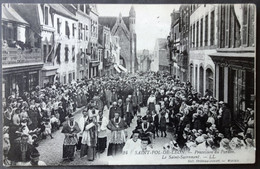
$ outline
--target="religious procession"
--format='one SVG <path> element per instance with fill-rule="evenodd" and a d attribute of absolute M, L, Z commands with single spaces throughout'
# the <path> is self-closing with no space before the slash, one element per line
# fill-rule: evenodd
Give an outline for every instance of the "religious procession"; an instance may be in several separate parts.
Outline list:
<path fill-rule="evenodd" d="M 256 63 L 256 5 L 251 3 L 239 4 L 132 4 L 55 3 L 3 3 L 1 24 L 2 42 L 2 94 L 3 166 L 12 166 L 127 165 L 226 164 L 255 164 L 256 138 Z M 212 154 L 220 156 L 213 159 Z"/>
<path fill-rule="evenodd" d="M 4 157 L 6 164 L 22 166 L 33 165 L 36 157 L 39 160 L 40 153 L 37 148 L 43 139 L 56 139 L 52 134 L 56 132 L 61 132 L 65 136 L 63 141 L 58 144 L 63 144 L 62 151 L 62 160 L 69 162 L 75 160 L 75 154 L 79 153 L 79 158 L 85 158 L 89 161 L 93 161 L 99 156 L 96 154 L 105 154 L 109 156 L 132 155 L 137 152 L 151 150 L 154 148 L 163 150 L 164 149 L 180 150 L 185 151 L 222 149 L 227 151 L 238 149 L 246 149 L 254 147 L 254 110 L 248 108 L 243 120 L 247 127 L 244 132 L 239 131 L 232 123 L 230 110 L 227 104 L 222 101 L 218 101 L 211 96 L 208 92 L 204 97 L 193 90 L 190 82 L 182 83 L 178 78 L 174 78 L 166 74 L 152 73 L 147 73 L 134 76 L 129 75 L 110 77 L 103 77 L 74 82 L 70 85 L 52 84 L 43 89 L 38 88 L 34 91 L 30 93 L 24 93 L 22 97 L 10 96 L 4 112 Z M 79 117 L 75 121 L 74 114 L 77 107 L 81 107 L 80 111 L 77 113 Z M 39 165 L 45 163 L 40 161 Z"/>

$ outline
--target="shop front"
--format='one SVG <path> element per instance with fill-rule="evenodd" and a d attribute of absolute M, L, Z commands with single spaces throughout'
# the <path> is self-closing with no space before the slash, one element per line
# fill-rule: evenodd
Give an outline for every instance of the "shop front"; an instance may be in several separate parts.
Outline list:
<path fill-rule="evenodd" d="M 58 67 L 52 66 L 44 66 L 41 72 L 42 76 L 41 75 L 42 79 L 41 86 L 43 87 L 48 84 L 53 84 L 55 80 L 55 78 L 54 80 L 56 73 L 57 75 L 57 71 Z"/>
<path fill-rule="evenodd" d="M 13 67 L 7 66 L 3 66 L 3 77 L 2 86 L 3 92 L 2 90 L 3 97 L 3 101 L 5 101 L 10 95 L 15 94 L 17 98 L 18 96 L 22 96 L 24 92 L 29 92 L 36 89 L 34 88 L 39 85 L 39 82 L 40 78 L 39 73 L 43 65 L 44 64 L 40 63 L 38 64 L 23 66 Z"/>
<path fill-rule="evenodd" d="M 232 113 L 232 118 L 234 122 L 238 125 L 241 130 L 244 130 L 245 112 L 248 107 L 254 109 L 255 94 L 254 89 L 255 89 L 254 58 L 254 52 L 240 53 L 225 53 L 219 52 L 214 54 L 210 55 L 216 66 L 215 70 L 216 76 L 216 89 L 215 94 L 217 99 L 226 102 L 230 108 Z"/>
<path fill-rule="evenodd" d="M 90 61 L 89 72 L 89 77 L 91 78 L 100 76 L 99 75 L 99 63 L 100 65 L 99 61 Z"/>

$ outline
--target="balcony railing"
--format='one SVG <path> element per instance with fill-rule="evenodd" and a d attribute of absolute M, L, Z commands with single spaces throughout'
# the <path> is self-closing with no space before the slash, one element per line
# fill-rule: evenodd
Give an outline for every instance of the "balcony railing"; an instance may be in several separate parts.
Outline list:
<path fill-rule="evenodd" d="M 41 54 L 41 50 L 40 48 L 36 48 L 28 49 L 23 50 L 15 48 L 11 48 L 7 47 L 9 48 L 2 48 L 2 64 L 4 65 L 15 64 L 28 63 L 43 62 L 43 60 Z"/>
<path fill-rule="evenodd" d="M 90 62 L 99 62 L 99 61 L 98 57 L 91 57 L 90 60 Z"/>

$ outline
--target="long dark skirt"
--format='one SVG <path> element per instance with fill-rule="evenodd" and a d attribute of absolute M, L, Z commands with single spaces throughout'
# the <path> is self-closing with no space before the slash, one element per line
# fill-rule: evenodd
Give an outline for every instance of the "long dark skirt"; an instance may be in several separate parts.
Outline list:
<path fill-rule="evenodd" d="M 110 143 L 108 147 L 108 152 L 107 156 L 114 156 L 122 154 L 123 146 L 124 148 L 125 143 L 120 144 L 116 144 Z"/>
<path fill-rule="evenodd" d="M 155 111 L 155 104 L 153 103 L 149 103 L 148 105 L 148 109 L 150 112 Z"/>
<path fill-rule="evenodd" d="M 85 157 L 83 156 L 87 155 L 88 146 L 85 144 L 81 144 L 80 157 Z"/>
<path fill-rule="evenodd" d="M 64 159 L 69 158 L 74 158 L 75 146 L 76 145 L 63 145 L 63 157 Z"/>
<path fill-rule="evenodd" d="M 97 150 L 99 153 L 103 153 L 105 151 L 107 144 L 107 137 L 103 137 L 105 138 L 98 138 L 97 145 Z"/>
<path fill-rule="evenodd" d="M 81 143 L 82 137 L 79 137 L 79 138 L 78 142 L 76 146 L 77 150 L 81 150 L 81 146 L 82 144 Z"/>
<path fill-rule="evenodd" d="M 94 146 L 89 146 L 85 144 L 82 144 L 81 147 L 80 157 L 85 157 L 83 156 L 87 155 L 87 159 L 90 161 L 93 161 L 95 159 L 96 155 L 96 147 Z"/>

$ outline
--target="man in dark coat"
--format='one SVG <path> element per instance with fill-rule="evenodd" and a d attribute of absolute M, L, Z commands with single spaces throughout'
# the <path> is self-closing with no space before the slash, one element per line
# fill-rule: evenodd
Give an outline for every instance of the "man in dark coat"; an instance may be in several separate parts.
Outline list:
<path fill-rule="evenodd" d="M 155 111 L 152 111 L 152 120 L 153 118 L 151 125 L 152 123 L 152 125 L 154 128 L 154 139 L 155 137 L 155 133 L 157 137 L 159 137 L 158 133 L 159 127 L 159 118 L 158 113 L 157 115 Z"/>
<path fill-rule="evenodd" d="M 123 118 L 124 118 L 124 107 L 122 99 L 119 99 L 118 102 L 118 108 L 120 113 L 120 117 Z"/>
<path fill-rule="evenodd" d="M 118 100 L 118 96 L 115 89 L 113 89 L 112 92 L 111 101 L 113 102 L 117 102 Z"/>
<path fill-rule="evenodd" d="M 132 123 L 133 113 L 133 106 L 129 97 L 128 99 L 127 97 L 126 102 L 124 110 L 125 109 L 124 111 L 125 113 L 124 117 L 125 115 L 125 120 L 128 126 L 130 126 L 131 121 Z"/>
<path fill-rule="evenodd" d="M 140 137 L 149 137 L 148 145 L 149 144 L 153 143 L 152 142 L 152 139 L 154 131 L 154 129 L 152 125 L 148 122 L 147 116 L 144 116 L 142 119 L 143 121 L 141 125 L 136 127 L 136 131 L 137 129 L 140 133 Z"/>
<path fill-rule="evenodd" d="M 115 112 L 120 112 L 119 108 L 118 107 L 117 102 L 113 102 L 112 105 L 112 106 L 109 110 L 109 120 L 110 120 L 115 117 L 115 115 L 114 117 Z M 119 114 L 121 118 L 121 116 L 123 115 Z"/>
<path fill-rule="evenodd" d="M 222 122 L 223 132 L 225 133 L 223 133 L 226 138 L 230 139 L 231 135 L 230 134 L 231 118 L 231 114 L 230 110 L 227 105 L 227 103 L 223 103 L 222 106 L 223 109 L 222 114 Z"/>
<path fill-rule="evenodd" d="M 35 151 L 35 147 L 32 145 L 28 143 L 28 135 L 24 134 L 22 134 L 21 139 L 20 141 L 12 146 L 11 147 L 8 154 L 8 158 L 12 163 L 12 165 L 16 165 L 16 163 L 21 162 L 21 163 L 25 163 L 30 161 L 30 156 L 33 151 Z"/>

